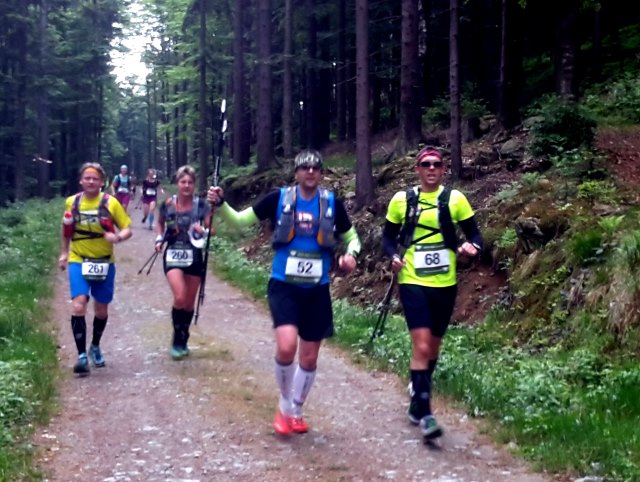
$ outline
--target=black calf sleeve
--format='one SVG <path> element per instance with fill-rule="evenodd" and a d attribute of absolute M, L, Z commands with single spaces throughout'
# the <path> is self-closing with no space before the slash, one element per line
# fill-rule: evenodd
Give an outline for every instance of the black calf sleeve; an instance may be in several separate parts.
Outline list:
<path fill-rule="evenodd" d="M 431 408 L 430 402 L 431 394 L 431 378 L 428 370 L 411 370 L 411 378 L 413 390 L 414 392 L 413 399 L 417 401 L 421 411 L 426 415 L 431 415 Z"/>
<path fill-rule="evenodd" d="M 100 344 L 100 341 L 106 326 L 108 318 L 102 319 L 94 317 L 93 324 L 93 335 L 91 344 L 97 346 Z"/>
<path fill-rule="evenodd" d="M 72 332 L 74 336 L 74 340 L 77 348 L 78 354 L 86 353 L 86 322 L 84 316 L 71 316 L 71 322 Z"/>

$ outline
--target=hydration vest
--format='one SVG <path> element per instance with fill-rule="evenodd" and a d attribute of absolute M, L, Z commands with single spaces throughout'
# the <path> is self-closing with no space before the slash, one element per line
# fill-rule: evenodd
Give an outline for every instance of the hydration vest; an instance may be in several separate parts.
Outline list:
<path fill-rule="evenodd" d="M 407 202 L 405 214 L 405 220 L 400 232 L 399 237 L 400 245 L 407 249 L 412 245 L 430 237 L 439 232 L 441 233 L 444 239 L 445 247 L 455 252 L 457 248 L 458 242 L 455 227 L 451 215 L 449 207 L 449 203 L 451 192 L 450 188 L 444 187 L 437 199 L 437 206 L 439 230 L 436 230 L 430 227 L 419 225 L 423 228 L 432 231 L 416 240 L 413 239 L 415 229 L 418 224 L 419 213 L 418 209 L 420 189 L 418 185 L 406 191 L 406 196 Z"/>
<path fill-rule="evenodd" d="M 280 204 L 272 239 L 272 247 L 277 248 L 289 244 L 295 236 L 295 212 L 297 192 L 295 186 L 281 188 L 280 199 Z M 325 188 L 319 186 L 319 212 L 318 231 L 316 240 L 319 246 L 325 248 L 333 248 L 336 243 L 334 231 L 335 225 L 335 198 L 333 193 Z"/>
<path fill-rule="evenodd" d="M 165 201 L 166 210 L 166 214 L 165 216 L 167 233 L 171 236 L 176 236 L 181 232 L 188 233 L 179 225 L 187 223 L 178 223 L 178 213 L 176 208 L 177 202 L 177 195 L 173 195 Z M 200 200 L 196 195 L 192 199 L 192 209 L 190 213 L 180 213 L 179 216 L 189 216 L 189 226 L 200 219 L 199 217 L 200 207 Z"/>
<path fill-rule="evenodd" d="M 114 179 L 113 183 L 115 184 L 116 188 L 116 189 L 122 186 L 124 188 L 129 189 L 130 182 L 131 178 L 129 175 L 124 176 L 124 179 L 119 173 Z"/>
<path fill-rule="evenodd" d="M 108 208 L 110 195 L 106 193 L 101 193 L 101 197 L 98 208 L 98 217 L 99 223 L 103 231 L 102 233 L 84 230 L 77 227 L 81 221 L 80 204 L 83 194 L 82 192 L 76 194 L 72 204 L 71 211 L 73 218 L 74 234 L 73 232 L 72 241 L 99 238 L 103 237 L 104 232 L 115 232 L 112 216 Z"/>

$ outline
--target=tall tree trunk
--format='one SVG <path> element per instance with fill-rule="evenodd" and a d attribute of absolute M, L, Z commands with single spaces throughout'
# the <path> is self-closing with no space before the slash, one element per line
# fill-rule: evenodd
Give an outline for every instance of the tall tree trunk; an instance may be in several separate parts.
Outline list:
<path fill-rule="evenodd" d="M 571 99 L 575 98 L 575 69 L 577 43 L 576 36 L 576 27 L 579 6 L 576 0 L 567 0 L 564 2 L 560 2 L 557 8 L 560 16 L 556 32 L 556 48 L 557 52 L 555 69 L 556 87 L 557 94 L 562 98 Z"/>
<path fill-rule="evenodd" d="M 418 143 L 421 137 L 420 94 L 420 87 L 418 79 L 418 3 L 414 0 L 402 0 L 401 9 L 401 46 L 400 95 L 400 112 L 399 135 L 396 151 L 399 154 L 404 154 Z"/>
<path fill-rule="evenodd" d="M 450 47 L 449 51 L 450 59 L 450 131 L 451 159 L 452 177 L 456 180 L 460 178 L 462 167 L 461 144 L 461 116 L 460 93 L 459 64 L 459 0 L 450 0 Z"/>
<path fill-rule="evenodd" d="M 347 72 L 346 35 L 346 0 L 339 0 L 338 5 L 338 49 L 336 75 L 336 105 L 337 141 L 344 141 L 347 136 L 347 91 L 346 87 L 347 77 L 346 72 Z"/>
<path fill-rule="evenodd" d="M 20 21 L 16 30 L 15 45 L 17 54 L 15 71 L 14 76 L 16 84 L 15 107 L 15 119 L 14 154 L 15 196 L 16 201 L 20 201 L 24 200 L 26 195 L 25 188 L 25 162 L 24 139 L 26 132 L 26 100 L 25 96 L 27 77 L 27 37 L 26 24 Z M 27 16 L 27 6 L 26 2 L 20 2 L 20 13 L 25 19 Z"/>
<path fill-rule="evenodd" d="M 50 159 L 49 136 L 49 101 L 47 93 L 47 89 L 42 86 L 38 90 L 37 97 L 38 137 L 38 156 L 45 159 Z M 47 30 L 48 24 L 48 0 L 40 0 L 38 70 L 38 78 L 41 82 L 45 80 L 48 72 L 45 66 L 48 56 Z M 38 195 L 46 199 L 50 197 L 49 183 L 50 169 L 50 163 L 42 161 L 38 163 Z"/>
<path fill-rule="evenodd" d="M 146 166 L 141 166 L 140 176 L 144 175 L 146 169 L 153 165 L 152 160 L 153 150 L 154 148 L 152 138 L 152 127 L 154 116 L 153 118 L 152 105 L 152 91 L 153 87 L 151 74 L 146 78 L 145 89 L 145 97 L 147 116 L 146 122 L 147 142 L 147 161 Z"/>
<path fill-rule="evenodd" d="M 200 192 L 205 193 L 209 184 L 208 179 L 209 168 L 208 161 L 207 136 L 207 94 L 206 71 L 206 39 L 207 35 L 206 14 L 206 0 L 200 0 L 200 21 L 199 44 L 199 98 L 198 102 L 199 110 L 199 134 L 198 132 L 200 169 L 199 184 Z"/>
<path fill-rule="evenodd" d="M 273 165 L 274 155 L 272 131 L 272 100 L 271 96 L 272 90 L 271 47 L 271 0 L 258 0 L 258 27 L 257 50 L 257 67 L 258 71 L 257 80 L 257 146 L 257 168 L 259 172 L 265 170 Z"/>
<path fill-rule="evenodd" d="M 519 121 L 519 112 L 517 100 L 517 92 L 518 88 L 522 61 L 520 54 L 518 34 L 515 26 L 520 15 L 520 7 L 515 4 L 515 0 L 501 0 L 501 14 L 500 61 L 497 94 L 497 118 L 502 128 L 509 129 L 515 126 Z"/>
<path fill-rule="evenodd" d="M 293 13 L 292 0 L 285 0 L 284 39 L 283 66 L 283 96 L 282 119 L 283 152 L 285 159 L 289 159 L 293 157 L 293 138 L 292 117 L 293 113 L 292 108 L 292 61 L 293 55 L 292 44 L 293 26 L 292 21 Z"/>
<path fill-rule="evenodd" d="M 236 165 L 248 165 L 250 158 L 250 147 L 251 143 L 250 124 L 250 117 L 248 113 L 247 102 L 247 86 L 245 76 L 245 49 L 244 28 L 247 4 L 247 0 L 235 0 L 234 35 L 233 49 L 234 53 L 233 68 L 233 115 L 232 150 L 233 160 Z"/>
<path fill-rule="evenodd" d="M 370 137 L 369 88 L 369 70 L 368 11 L 369 5 L 367 0 L 356 0 L 356 93 L 356 204 L 360 208 L 371 204 L 374 199 L 374 185 L 372 171 Z"/>
<path fill-rule="evenodd" d="M 304 106 L 305 112 L 307 131 L 307 142 L 309 147 L 315 148 L 319 147 L 317 131 L 318 114 L 317 111 L 317 70 L 316 66 L 317 62 L 317 21 L 315 13 L 315 0 L 306 0 L 307 18 L 307 60 L 305 68 L 306 70 L 306 84 L 305 89 L 306 93 Z"/>

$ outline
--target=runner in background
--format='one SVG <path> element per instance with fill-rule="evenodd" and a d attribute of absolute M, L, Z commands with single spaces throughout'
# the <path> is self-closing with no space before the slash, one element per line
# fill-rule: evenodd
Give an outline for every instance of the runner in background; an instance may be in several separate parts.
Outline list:
<path fill-rule="evenodd" d="M 110 186 L 112 193 L 124 208 L 126 213 L 128 210 L 128 206 L 131 200 L 132 179 L 128 172 L 128 168 L 126 164 L 120 166 L 120 173 L 115 175 Z"/>
<path fill-rule="evenodd" d="M 170 354 L 173 359 L 179 360 L 189 355 L 188 343 L 190 325 L 193 318 L 196 298 L 203 274 L 207 268 L 204 264 L 204 249 L 211 221 L 211 207 L 206 199 L 195 196 L 196 175 L 193 167 L 186 165 L 179 168 L 176 173 L 177 194 L 170 197 L 160 205 L 156 230 L 155 251 L 160 252 L 165 242 L 167 243 L 163 258 L 164 271 L 173 296 L 172 313 L 173 337 Z"/>
<path fill-rule="evenodd" d="M 92 338 L 89 355 L 94 366 L 103 367 L 106 363 L 101 351 L 100 342 L 107 323 L 108 315 L 108 306 L 114 296 L 116 270 L 114 260 L 114 245 L 131 237 L 131 221 L 124 209 L 117 199 L 101 192 L 107 175 L 99 163 L 84 163 L 79 170 L 82 191 L 66 199 L 61 236 L 61 249 L 58 263 L 61 270 L 68 269 L 72 307 L 71 325 L 79 358 L 72 371 L 80 376 L 87 376 L 90 372 L 86 348 L 87 329 L 86 324 L 86 314 L 90 296 L 94 297 L 94 314 Z"/>
<path fill-rule="evenodd" d="M 153 230 L 154 226 L 155 210 L 157 202 L 158 191 L 160 191 L 164 197 L 164 191 L 160 185 L 160 182 L 157 178 L 157 171 L 154 169 L 148 169 L 147 175 L 142 184 L 141 197 L 143 205 L 143 214 L 142 223 L 145 224 L 146 220 L 149 219 L 149 229 Z"/>

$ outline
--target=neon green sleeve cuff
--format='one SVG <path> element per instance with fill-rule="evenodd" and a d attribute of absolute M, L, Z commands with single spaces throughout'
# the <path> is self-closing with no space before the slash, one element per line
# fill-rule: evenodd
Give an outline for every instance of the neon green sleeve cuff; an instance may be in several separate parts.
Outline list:
<path fill-rule="evenodd" d="M 233 228 L 238 229 L 250 226 L 259 222 L 259 220 L 252 207 L 247 208 L 239 212 L 232 208 L 228 203 L 224 202 L 219 208 L 219 212 L 225 221 L 229 223 Z"/>
<path fill-rule="evenodd" d="M 361 243 L 357 233 L 353 225 L 347 232 L 342 235 L 343 240 L 346 245 L 346 253 L 351 255 L 357 257 L 360 252 L 361 248 Z"/>

